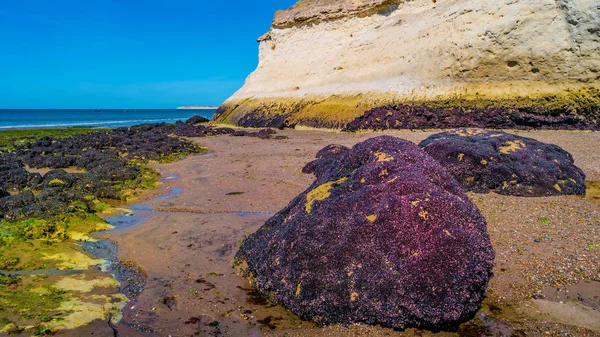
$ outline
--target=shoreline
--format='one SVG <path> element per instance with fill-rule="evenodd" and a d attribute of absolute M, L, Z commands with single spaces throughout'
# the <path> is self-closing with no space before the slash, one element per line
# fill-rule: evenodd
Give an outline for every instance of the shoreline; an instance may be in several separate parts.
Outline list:
<path fill-rule="evenodd" d="M 170 200 L 150 202 L 157 211 L 138 227 L 111 235 L 118 243 L 124 258 L 137 261 L 149 274 L 149 282 L 136 307 L 127 313 L 119 330 L 129 336 L 150 336 L 154 334 L 174 334 L 214 333 L 218 331 L 227 335 L 265 335 L 314 336 L 352 334 L 358 336 L 456 336 L 456 333 L 444 332 L 438 334 L 412 329 L 401 332 L 383 328 L 359 325 L 316 327 L 311 323 L 302 321 L 279 306 L 271 304 L 252 292 L 247 282 L 233 270 L 230 263 L 241 239 L 261 226 L 270 214 L 242 216 L 231 211 L 277 212 L 298 193 L 309 185 L 313 177 L 301 173 L 300 169 L 322 146 L 332 143 L 347 145 L 384 133 L 415 141 L 428 137 L 429 132 L 385 132 L 353 134 L 310 131 L 284 130 L 279 133 L 291 137 L 282 143 L 243 138 L 221 136 L 194 140 L 212 150 L 210 154 L 189 157 L 183 161 L 155 166 L 161 174 L 179 174 L 181 179 L 170 181 L 159 189 L 183 187 L 185 191 Z M 593 239 L 592 227 L 566 229 L 570 223 L 592 224 L 600 219 L 598 200 L 575 196 L 532 198 L 509 197 L 492 194 L 469 194 L 487 219 L 489 231 L 498 254 L 494 277 L 482 309 L 474 320 L 464 324 L 458 332 L 511 330 L 557 334 L 565 330 L 577 335 L 600 336 L 600 329 L 589 314 L 598 313 L 594 296 L 600 288 L 600 282 L 577 274 L 564 257 L 580 249 L 575 246 L 582 238 Z M 593 180 L 600 180 L 600 167 L 595 166 L 600 150 L 593 141 L 599 137 L 597 133 L 531 131 L 525 134 L 543 141 L 553 140 L 573 153 L 575 160 Z M 556 280 L 559 289 L 540 283 L 535 287 L 528 286 L 532 279 L 574 275 Z M 597 249 L 584 252 L 593 269 L 598 254 Z M 132 326 L 151 328 L 153 332 L 136 331 Z M 538 220 L 542 217 L 551 218 L 551 225 L 546 225 Z M 566 297 L 579 293 L 583 301 Z M 545 238 L 539 243 L 533 242 L 536 237 Z M 226 195 L 231 192 L 244 192 L 237 195 Z M 552 247 L 560 247 L 554 255 Z"/>
<path fill-rule="evenodd" d="M 316 327 L 311 323 L 302 321 L 279 306 L 271 304 L 250 288 L 246 280 L 236 274 L 230 263 L 241 239 L 253 232 L 312 182 L 313 176 L 301 173 L 301 169 L 323 146 L 334 143 L 349 146 L 371 137 L 387 134 L 417 142 L 437 131 L 389 131 L 350 133 L 319 130 L 281 130 L 278 134 L 289 136 L 288 140 L 268 140 L 224 135 L 204 138 L 190 138 L 194 143 L 210 148 L 211 152 L 171 163 L 150 165 L 163 177 L 178 175 L 179 179 L 168 179 L 155 189 L 145 191 L 133 204 L 145 203 L 155 210 L 139 225 L 114 232 L 102 232 L 92 235 L 97 239 L 114 241 L 118 247 L 118 260 L 135 262 L 148 276 L 148 282 L 135 305 L 126 307 L 121 322 L 112 326 L 103 321 L 96 321 L 84 327 L 56 332 L 58 336 L 83 336 L 92 332 L 111 335 L 116 331 L 128 336 L 211 334 L 316 336 L 351 334 L 358 336 L 396 335 L 401 336 L 456 336 L 456 333 L 444 332 L 438 334 L 411 329 L 401 332 L 363 325 Z M 598 250 L 578 246 L 582 241 L 600 239 L 592 226 L 600 219 L 598 199 L 571 196 L 535 198 L 506 197 L 493 194 L 468 194 L 488 221 L 488 227 L 497 255 L 495 274 L 482 309 L 474 320 L 464 324 L 459 332 L 503 330 L 558 333 L 562 331 L 600 337 L 600 329 L 589 315 L 600 310 L 593 297 L 600 289 L 600 283 L 588 275 L 600 259 Z M 572 131 L 512 131 L 517 134 L 560 145 L 573 154 L 576 164 L 584 170 L 591 182 L 600 180 L 600 133 Z M 183 190 L 169 199 L 155 199 L 173 189 Z M 578 269 L 564 257 L 576 254 Z M 554 277 L 559 290 L 546 282 Z M 541 217 L 550 218 L 550 224 L 539 222 Z M 580 293 L 581 300 L 566 297 Z M 587 271 L 584 275 L 577 271 L 582 265 Z M 118 207 L 132 207 L 132 202 Z M 588 257 L 580 261 L 581 253 Z"/>

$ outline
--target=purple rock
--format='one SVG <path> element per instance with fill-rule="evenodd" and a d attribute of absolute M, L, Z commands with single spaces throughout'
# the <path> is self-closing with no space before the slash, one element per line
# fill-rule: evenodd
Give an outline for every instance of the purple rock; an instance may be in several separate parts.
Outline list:
<path fill-rule="evenodd" d="M 459 129 L 432 135 L 418 145 L 438 161 L 462 185 L 464 190 L 485 193 L 492 191 L 505 195 L 523 196 L 580 195 L 585 194 L 585 175 L 582 170 L 575 166 L 571 154 L 556 145 L 543 143 L 536 140 L 499 131 L 488 131 L 480 129 Z"/>
<path fill-rule="evenodd" d="M 209 119 L 206 118 L 201 116 L 195 115 L 193 116 L 187 120 L 186 121 L 187 124 L 191 124 L 192 125 L 200 123 L 204 123 L 209 122 Z"/>
<path fill-rule="evenodd" d="M 350 323 L 378 324 L 398 329 L 413 327 L 437 330 L 453 329 L 473 317 L 480 307 L 488 282 L 492 275 L 494 254 L 487 231 L 485 220 L 451 176 L 431 157 L 411 142 L 388 136 L 382 136 L 357 144 L 351 149 L 329 146 L 320 152 L 321 158 L 311 163 L 316 179 L 312 185 L 244 241 L 235 259 L 236 264 L 263 295 L 291 310 L 302 318 L 319 324 Z"/>

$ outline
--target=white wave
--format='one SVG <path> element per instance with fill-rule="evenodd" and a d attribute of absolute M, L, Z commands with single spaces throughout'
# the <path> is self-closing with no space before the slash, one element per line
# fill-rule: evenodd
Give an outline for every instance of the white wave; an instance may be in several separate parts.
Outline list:
<path fill-rule="evenodd" d="M 90 126 L 105 125 L 114 124 L 137 123 L 164 122 L 169 121 L 184 120 L 188 117 L 182 117 L 180 118 L 172 118 L 152 119 L 130 120 L 105 121 L 91 122 L 80 122 L 68 123 L 46 124 L 34 124 L 20 125 L 4 126 L 0 126 L 0 129 L 5 129 L 28 128 L 47 128 L 58 127 L 81 126 Z"/>

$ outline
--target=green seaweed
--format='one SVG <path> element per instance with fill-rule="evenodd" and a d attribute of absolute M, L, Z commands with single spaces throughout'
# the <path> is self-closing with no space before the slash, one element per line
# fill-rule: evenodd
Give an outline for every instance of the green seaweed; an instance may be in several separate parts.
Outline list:
<path fill-rule="evenodd" d="M 0 152 L 13 150 L 18 146 L 46 136 L 50 136 L 58 138 L 66 138 L 76 134 L 95 132 L 106 132 L 110 129 L 101 128 L 79 127 L 73 127 L 71 128 L 43 129 L 11 130 L 0 131 Z"/>
<path fill-rule="evenodd" d="M 243 192 L 230 192 L 225 195 L 231 196 L 234 195 L 242 195 L 245 193 Z"/>

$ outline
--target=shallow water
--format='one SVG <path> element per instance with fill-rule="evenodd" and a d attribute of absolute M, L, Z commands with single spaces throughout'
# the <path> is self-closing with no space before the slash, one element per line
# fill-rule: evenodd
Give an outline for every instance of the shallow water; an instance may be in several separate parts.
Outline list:
<path fill-rule="evenodd" d="M 154 208 L 146 204 L 134 204 L 123 208 L 129 211 L 129 212 L 119 215 L 106 218 L 104 220 L 115 228 L 106 232 L 110 233 L 120 231 L 132 228 L 144 222 L 155 212 Z M 172 188 L 168 188 L 169 193 L 164 195 L 153 198 L 152 201 L 165 200 L 173 197 L 183 192 L 183 188 Z M 171 177 L 163 179 L 177 179 L 177 175 L 171 175 Z"/>

